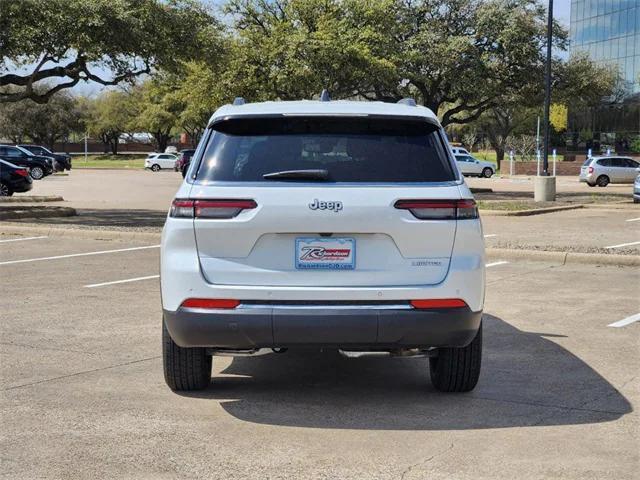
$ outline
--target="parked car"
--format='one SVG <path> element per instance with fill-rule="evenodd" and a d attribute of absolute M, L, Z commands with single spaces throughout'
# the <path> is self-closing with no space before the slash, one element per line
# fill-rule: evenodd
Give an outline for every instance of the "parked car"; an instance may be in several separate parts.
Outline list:
<path fill-rule="evenodd" d="M 180 171 L 184 177 L 189 166 L 192 158 L 195 152 L 195 149 L 185 149 L 181 150 L 177 161 L 175 165 L 175 171 Z"/>
<path fill-rule="evenodd" d="M 18 166 L 28 167 L 30 176 L 35 180 L 39 180 L 53 173 L 53 159 L 46 157 L 33 155 L 30 152 L 19 147 L 8 145 L 0 145 L 0 158 Z"/>
<path fill-rule="evenodd" d="M 145 169 L 150 169 L 155 172 L 159 171 L 162 169 L 174 169 L 176 162 L 178 158 L 176 155 L 163 153 L 152 153 L 154 154 L 149 154 L 145 160 Z"/>
<path fill-rule="evenodd" d="M 481 225 L 475 201 L 447 148 L 445 132 L 434 113 L 408 99 L 399 104 L 348 101 L 330 102 L 324 92 L 320 101 L 267 102 L 247 105 L 240 99 L 215 111 L 208 126 L 209 132 L 193 178 L 188 176 L 177 192 L 164 227 L 161 249 L 161 299 L 163 310 L 163 359 L 165 379 L 171 390 L 198 390 L 210 385 L 213 354 L 251 354 L 263 349 L 284 350 L 300 346 L 337 349 L 345 356 L 428 356 L 433 386 L 440 391 L 472 391 L 479 377 L 482 349 L 482 315 L 485 284 L 485 256 Z"/>
<path fill-rule="evenodd" d="M 633 195 L 634 203 L 640 203 L 640 175 L 638 175 L 635 180 L 634 182 L 634 186 Z"/>
<path fill-rule="evenodd" d="M 177 154 L 178 152 L 177 147 L 175 146 L 167 146 L 164 153 L 166 153 Z"/>
<path fill-rule="evenodd" d="M 495 174 L 495 165 L 490 162 L 480 160 L 468 155 L 458 154 L 460 155 L 455 155 L 456 163 L 462 174 L 488 178 Z"/>
<path fill-rule="evenodd" d="M 471 155 L 465 148 L 461 147 L 456 147 L 452 146 L 451 149 L 454 155 Z"/>
<path fill-rule="evenodd" d="M 17 146 L 27 150 L 34 155 L 49 157 L 54 160 L 54 169 L 57 171 L 71 170 L 72 166 L 72 160 L 70 155 L 65 153 L 54 153 L 50 151 L 50 150 L 43 146 L 27 144 L 21 144 Z"/>
<path fill-rule="evenodd" d="M 15 165 L 4 160 L 0 160 L 0 196 L 11 196 L 16 192 L 25 192 L 31 190 L 33 181 L 27 169 L 23 167 Z"/>
<path fill-rule="evenodd" d="M 632 158 L 616 156 L 597 156 L 586 159 L 581 168 L 580 174 L 579 178 L 580 182 L 585 182 L 591 187 L 597 186 L 601 187 L 605 187 L 610 183 L 634 183 L 635 178 L 640 172 L 640 163 Z"/>

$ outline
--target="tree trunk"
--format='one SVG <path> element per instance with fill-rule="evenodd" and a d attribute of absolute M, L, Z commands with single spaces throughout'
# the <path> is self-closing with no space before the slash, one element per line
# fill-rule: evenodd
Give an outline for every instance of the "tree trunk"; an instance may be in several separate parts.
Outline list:
<path fill-rule="evenodd" d="M 497 146 L 493 148 L 496 152 L 496 156 L 497 170 L 501 170 L 501 164 L 504 159 L 505 151 L 504 146 L 500 145 Z"/>
<path fill-rule="evenodd" d="M 117 135 L 115 138 L 112 138 L 110 143 L 111 145 L 111 152 L 113 155 L 117 155 L 118 153 L 119 139 Z"/>
<path fill-rule="evenodd" d="M 170 135 L 163 132 L 157 131 L 153 136 L 159 153 L 164 153 L 166 149 L 168 142 L 170 139 Z"/>

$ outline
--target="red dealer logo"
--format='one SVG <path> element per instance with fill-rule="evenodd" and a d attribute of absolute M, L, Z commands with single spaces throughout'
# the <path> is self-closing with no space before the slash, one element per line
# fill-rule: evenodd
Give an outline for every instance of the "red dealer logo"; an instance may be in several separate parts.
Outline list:
<path fill-rule="evenodd" d="M 300 258 L 302 260 L 313 260 L 326 261 L 337 260 L 350 257 L 351 249 L 342 249 L 318 247 L 303 247 L 302 249 L 303 253 Z"/>

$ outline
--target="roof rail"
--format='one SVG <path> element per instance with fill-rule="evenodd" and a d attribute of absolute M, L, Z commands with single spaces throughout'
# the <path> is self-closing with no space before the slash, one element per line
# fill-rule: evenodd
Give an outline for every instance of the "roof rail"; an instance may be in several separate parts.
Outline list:
<path fill-rule="evenodd" d="M 320 101 L 325 102 L 329 102 L 331 99 L 329 91 L 327 89 L 323 89 L 320 96 Z"/>
<path fill-rule="evenodd" d="M 236 106 L 243 105 L 246 103 L 244 98 L 242 97 L 235 97 L 235 99 L 233 101 L 232 105 Z"/>
<path fill-rule="evenodd" d="M 397 104 L 403 104 L 409 106 L 413 106 L 413 107 L 417 106 L 415 99 L 409 97 L 398 100 Z"/>

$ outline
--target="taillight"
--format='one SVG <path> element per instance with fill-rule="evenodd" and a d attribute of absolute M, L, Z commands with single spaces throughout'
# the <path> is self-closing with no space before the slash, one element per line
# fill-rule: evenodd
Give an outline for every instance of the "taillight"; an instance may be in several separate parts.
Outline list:
<path fill-rule="evenodd" d="M 410 303 L 414 308 L 419 309 L 432 309 L 451 308 L 455 308 L 466 307 L 467 305 L 465 301 L 460 299 L 423 299 L 419 300 L 411 300 Z"/>
<path fill-rule="evenodd" d="M 25 169 L 18 169 L 14 170 L 14 173 L 21 176 L 26 177 L 29 175 L 28 171 Z"/>
<path fill-rule="evenodd" d="M 474 219 L 478 218 L 478 212 L 476 202 L 471 199 L 464 199 L 460 200 L 399 200 L 394 204 L 395 208 L 408 210 L 417 218 L 424 220 Z"/>
<path fill-rule="evenodd" d="M 592 166 L 588 167 L 588 173 L 591 174 L 594 172 L 594 167 L 590 167 Z"/>
<path fill-rule="evenodd" d="M 170 217 L 183 218 L 227 219 L 237 216 L 241 211 L 256 208 L 258 204 L 253 200 L 220 199 L 204 200 L 193 200 L 175 199 L 172 204 L 170 212 Z"/>
<path fill-rule="evenodd" d="M 182 302 L 181 307 L 186 308 L 213 309 L 234 309 L 241 303 L 237 300 L 229 299 L 216 299 L 194 298 L 190 298 Z"/>

